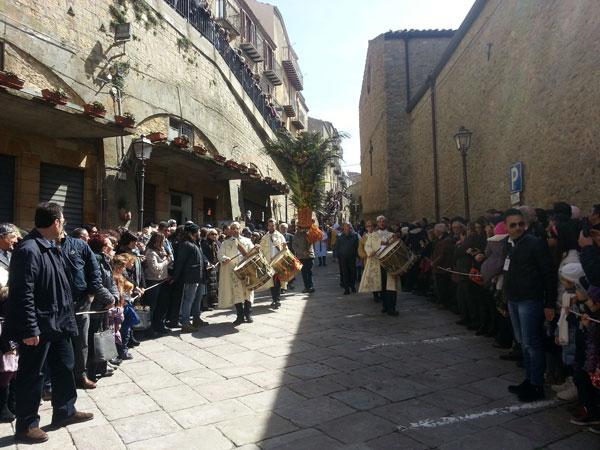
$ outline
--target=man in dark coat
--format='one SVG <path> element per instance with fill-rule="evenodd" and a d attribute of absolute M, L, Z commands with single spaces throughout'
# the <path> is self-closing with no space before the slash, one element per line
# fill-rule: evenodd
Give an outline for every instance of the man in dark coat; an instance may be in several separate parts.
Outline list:
<path fill-rule="evenodd" d="M 348 295 L 351 291 L 356 293 L 356 264 L 358 261 L 358 252 L 359 238 L 357 233 L 353 230 L 352 225 L 348 222 L 343 223 L 343 232 L 337 237 L 333 252 L 334 260 L 340 264 L 341 281 L 344 288 L 344 295 Z"/>
<path fill-rule="evenodd" d="M 74 359 L 71 337 L 77 335 L 77 330 L 70 287 L 61 253 L 54 243 L 61 235 L 65 222 L 61 206 L 54 203 L 41 203 L 35 211 L 35 227 L 14 251 L 11 259 L 9 277 L 9 295 L 7 303 L 6 325 L 1 336 L 21 342 L 19 366 L 16 389 L 16 439 L 28 442 L 45 442 L 49 437 L 39 426 L 40 417 L 38 411 L 42 395 L 46 361 L 51 373 L 53 414 L 52 427 L 60 427 L 92 419 L 94 414 L 77 411 L 75 407 L 77 396 L 73 373 Z"/>
<path fill-rule="evenodd" d="M 89 312 L 92 300 L 103 309 L 110 308 L 114 303 L 114 298 L 108 290 L 102 284 L 100 269 L 95 256 L 86 241 L 80 238 L 66 236 L 61 242 L 61 250 L 63 254 L 67 276 L 70 284 L 75 312 Z M 83 389 L 93 389 L 97 385 L 89 378 L 95 378 L 95 373 L 87 374 L 86 370 L 88 357 L 88 337 L 90 325 L 90 314 L 81 314 L 76 316 L 76 320 L 79 334 L 72 339 L 75 360 L 74 373 L 77 386 Z"/>
<path fill-rule="evenodd" d="M 509 391 L 517 395 L 521 401 L 534 401 L 544 398 L 544 384 L 545 356 L 543 346 L 543 319 L 550 321 L 554 319 L 557 294 L 557 271 L 545 241 L 525 232 L 525 223 L 521 211 L 514 209 L 508 209 L 505 215 L 505 223 L 509 236 L 505 239 L 504 286 L 504 291 L 508 300 L 509 312 L 516 340 L 522 345 L 526 375 L 522 384 L 508 386 Z"/>

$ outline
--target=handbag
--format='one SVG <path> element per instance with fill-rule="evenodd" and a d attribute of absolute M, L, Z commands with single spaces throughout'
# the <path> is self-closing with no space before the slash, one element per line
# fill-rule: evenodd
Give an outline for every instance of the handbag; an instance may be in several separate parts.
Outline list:
<path fill-rule="evenodd" d="M 117 352 L 114 335 L 112 330 L 108 329 L 107 330 L 95 332 L 94 335 L 94 356 L 96 362 L 105 362 L 110 360 L 116 358 L 118 354 Z"/>

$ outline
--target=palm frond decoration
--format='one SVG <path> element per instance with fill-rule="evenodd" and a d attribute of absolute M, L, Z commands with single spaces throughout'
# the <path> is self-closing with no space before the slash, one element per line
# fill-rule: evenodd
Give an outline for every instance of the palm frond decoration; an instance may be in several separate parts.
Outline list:
<path fill-rule="evenodd" d="M 320 133 L 312 132 L 302 132 L 296 137 L 292 136 L 287 130 L 281 129 L 276 132 L 277 140 L 269 140 L 265 146 L 265 150 L 272 156 L 290 188 L 292 194 L 290 200 L 298 209 L 309 208 L 317 212 L 324 211 L 325 191 L 325 175 L 330 162 L 340 155 L 339 142 L 348 135 L 344 133 L 337 133 L 324 139 Z"/>

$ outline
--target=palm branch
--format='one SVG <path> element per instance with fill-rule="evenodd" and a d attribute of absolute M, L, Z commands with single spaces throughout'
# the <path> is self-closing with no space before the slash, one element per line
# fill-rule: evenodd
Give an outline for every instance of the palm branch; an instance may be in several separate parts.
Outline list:
<path fill-rule="evenodd" d="M 265 146 L 265 150 L 272 156 L 290 188 L 292 193 L 290 200 L 298 209 L 308 207 L 317 212 L 322 212 L 324 208 L 325 194 L 325 174 L 330 162 L 339 156 L 339 141 L 347 136 L 345 133 L 337 133 L 324 139 L 320 133 L 310 132 L 304 132 L 295 137 L 286 130 L 282 129 L 276 132 L 277 139 L 269 140 Z"/>

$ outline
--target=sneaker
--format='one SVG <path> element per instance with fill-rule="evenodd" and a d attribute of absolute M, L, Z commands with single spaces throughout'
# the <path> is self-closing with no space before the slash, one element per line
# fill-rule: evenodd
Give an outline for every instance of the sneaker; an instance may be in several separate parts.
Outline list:
<path fill-rule="evenodd" d="M 564 383 L 552 385 L 551 388 L 554 392 L 560 392 L 564 390 L 568 389 L 574 386 L 573 381 L 571 376 L 570 376 L 566 378 Z"/>
<path fill-rule="evenodd" d="M 521 384 L 517 385 L 509 385 L 507 390 L 511 393 L 515 394 L 519 394 L 524 391 L 531 385 L 529 380 L 525 379 Z"/>
<path fill-rule="evenodd" d="M 41 428 L 31 428 L 26 431 L 18 432 L 15 433 L 15 439 L 21 442 L 35 443 L 39 443 L 44 442 L 48 440 L 48 436 L 46 432 L 45 433 Z"/>
<path fill-rule="evenodd" d="M 600 424 L 600 416 L 593 414 L 589 413 L 586 408 L 583 408 L 585 412 L 585 413 L 580 416 L 581 417 L 574 418 L 570 420 L 571 423 L 577 425 L 595 425 Z"/>
<path fill-rule="evenodd" d="M 576 386 L 572 386 L 568 388 L 557 393 L 556 397 L 562 400 L 569 401 L 573 401 L 578 399 L 578 392 Z"/>
<path fill-rule="evenodd" d="M 51 425 L 54 428 L 59 428 L 78 423 L 89 421 L 94 418 L 94 414 L 90 413 L 82 412 L 78 411 L 73 415 L 69 417 L 58 420 L 52 420 Z"/>

